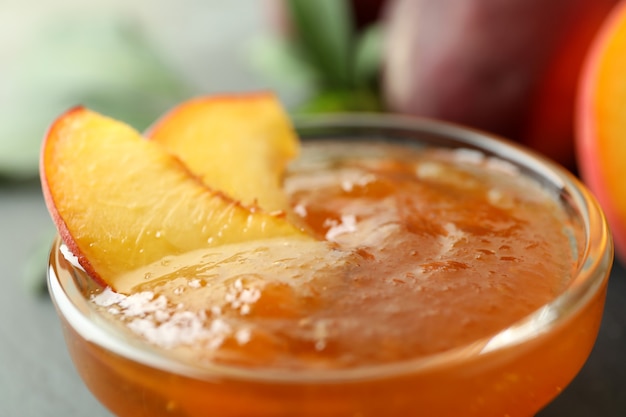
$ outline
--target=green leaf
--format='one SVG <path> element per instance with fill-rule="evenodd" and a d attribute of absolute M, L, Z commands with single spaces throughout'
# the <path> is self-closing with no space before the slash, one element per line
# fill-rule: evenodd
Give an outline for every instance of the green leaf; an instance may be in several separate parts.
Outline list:
<path fill-rule="evenodd" d="M 40 140 L 43 136 L 43 132 L 30 131 L 26 136 L 5 131 L 8 130 L 3 128 L 4 132 L 0 133 L 0 177 L 5 178 L 10 178 L 14 180 L 22 180 L 36 177 L 38 169 L 38 164 Z M 24 120 L 18 115 L 5 113 L 7 120 Z"/>
<path fill-rule="evenodd" d="M 266 78 L 275 83 L 288 88 L 303 91 L 312 91 L 321 76 L 318 69 L 310 65 L 303 56 L 303 51 L 299 50 L 298 46 L 287 39 L 274 36 L 259 36 L 254 39 L 250 46 L 248 57 L 252 66 L 257 70 Z"/>
<path fill-rule="evenodd" d="M 367 27 L 359 36 L 357 40 L 354 62 L 354 74 L 355 84 L 361 87 L 365 87 L 370 85 L 377 80 L 377 76 L 379 75 L 382 61 L 383 39 L 383 34 L 382 25 L 378 24 L 374 24 Z"/>
<path fill-rule="evenodd" d="M 307 52 L 307 58 L 314 67 L 319 68 L 324 77 L 325 87 L 332 88 L 348 87 L 352 85 L 352 71 L 351 66 L 352 62 L 354 27 L 350 6 L 347 0 L 288 0 L 288 5 L 294 24 L 297 29 L 297 35 L 303 51 Z"/>
<path fill-rule="evenodd" d="M 378 96 L 374 91 L 368 90 L 329 90 L 320 93 L 295 110 L 295 114 L 309 114 L 322 113 L 345 112 L 375 112 L 382 111 L 382 105 Z"/>
<path fill-rule="evenodd" d="M 6 101 L 0 104 L 3 110 L 0 114 L 0 176 L 7 178 L 24 178 L 33 177 L 37 174 L 39 150 L 48 126 L 63 112 L 76 105 L 84 105 L 111 116 L 127 122 L 140 130 L 146 127 L 164 111 L 190 94 L 188 86 L 167 64 L 136 24 L 116 17 L 102 17 L 90 19 L 69 18 L 48 23 L 37 31 L 36 42 L 26 46 L 13 62 L 5 70 L 5 75 L 11 80 L 9 92 L 0 98 Z"/>

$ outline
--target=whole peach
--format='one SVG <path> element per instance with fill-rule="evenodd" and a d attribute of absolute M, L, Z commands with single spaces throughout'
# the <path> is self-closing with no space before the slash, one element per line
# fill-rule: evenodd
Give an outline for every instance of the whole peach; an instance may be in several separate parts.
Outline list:
<path fill-rule="evenodd" d="M 595 31 L 615 0 L 506 0 L 392 0 L 385 14 L 387 32 L 383 76 L 384 97 L 389 108 L 394 111 L 443 119 L 471 126 L 526 143 L 570 168 L 574 166 L 572 124 L 575 88 L 582 60 Z"/>

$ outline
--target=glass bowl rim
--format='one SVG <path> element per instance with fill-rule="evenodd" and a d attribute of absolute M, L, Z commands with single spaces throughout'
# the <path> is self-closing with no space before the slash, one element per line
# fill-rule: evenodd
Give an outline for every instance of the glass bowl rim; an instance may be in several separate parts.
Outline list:
<path fill-rule="evenodd" d="M 261 368 L 248 368 L 217 364 L 199 367 L 160 354 L 146 342 L 138 344 L 116 338 L 93 322 L 85 313 L 85 309 L 92 309 L 88 300 L 77 292 L 71 296 L 60 282 L 55 271 L 61 238 L 57 236 L 52 246 L 47 274 L 49 291 L 59 313 L 80 336 L 114 353 L 147 366 L 197 379 L 220 377 L 283 383 L 334 383 L 393 377 L 428 371 L 454 365 L 472 358 L 515 346 L 539 337 L 578 313 L 606 283 L 613 259 L 613 244 L 605 217 L 596 199 L 572 173 L 543 156 L 523 146 L 492 134 L 452 123 L 426 118 L 385 114 L 336 114 L 295 118 L 294 123 L 300 134 L 321 129 L 340 130 L 344 129 L 373 130 L 394 130 L 438 135 L 513 163 L 539 175 L 556 185 L 572 199 L 571 204 L 579 210 L 585 239 L 579 258 L 580 264 L 576 275 L 569 286 L 556 298 L 529 315 L 494 335 L 439 353 L 391 363 L 329 370 L 308 369 L 280 370 Z"/>

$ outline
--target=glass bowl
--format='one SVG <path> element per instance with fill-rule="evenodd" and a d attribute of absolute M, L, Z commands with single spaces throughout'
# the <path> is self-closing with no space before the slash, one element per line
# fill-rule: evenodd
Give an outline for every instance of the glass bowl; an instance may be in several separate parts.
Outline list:
<path fill-rule="evenodd" d="M 232 366 L 198 367 L 168 357 L 146 343 L 125 336 L 103 319 L 84 294 L 93 283 L 61 253 L 62 242 L 58 238 L 52 247 L 48 272 L 49 290 L 60 317 L 68 348 L 78 372 L 92 393 L 108 408 L 118 416 L 287 416 L 430 416 L 528 417 L 535 414 L 561 392 L 580 370 L 593 347 L 601 321 L 608 279 L 613 257 L 613 246 L 604 216 L 594 198 L 580 182 L 566 170 L 520 146 L 478 131 L 437 121 L 386 115 L 324 115 L 296 121 L 302 140 L 320 139 L 334 141 L 381 140 L 413 146 L 430 146 L 479 150 L 487 156 L 494 156 L 516 166 L 520 173 L 539 183 L 570 215 L 581 231 L 572 245 L 576 260 L 574 278 L 562 293 L 529 316 L 494 335 L 457 348 L 425 357 L 395 363 L 336 370 L 261 371 Z"/>

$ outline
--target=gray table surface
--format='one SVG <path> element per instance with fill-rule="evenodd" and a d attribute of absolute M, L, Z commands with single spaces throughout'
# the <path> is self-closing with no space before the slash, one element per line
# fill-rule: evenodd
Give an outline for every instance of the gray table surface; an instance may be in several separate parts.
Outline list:
<path fill-rule="evenodd" d="M 82 384 L 67 354 L 60 327 L 52 304 L 45 292 L 38 295 L 29 290 L 24 278 L 24 268 L 34 249 L 51 235 L 53 228 L 45 207 L 38 184 L 19 185 L 0 183 L 0 268 L 3 286 L 0 294 L 0 416 L 23 417 L 108 417 L 112 416 L 93 397 Z M 595 348 L 587 364 L 574 382 L 554 403 L 540 413 L 538 417 L 622 417 L 626 415 L 626 364 L 623 360 L 626 344 L 626 271 L 616 264 L 612 276 L 602 328 Z"/>

